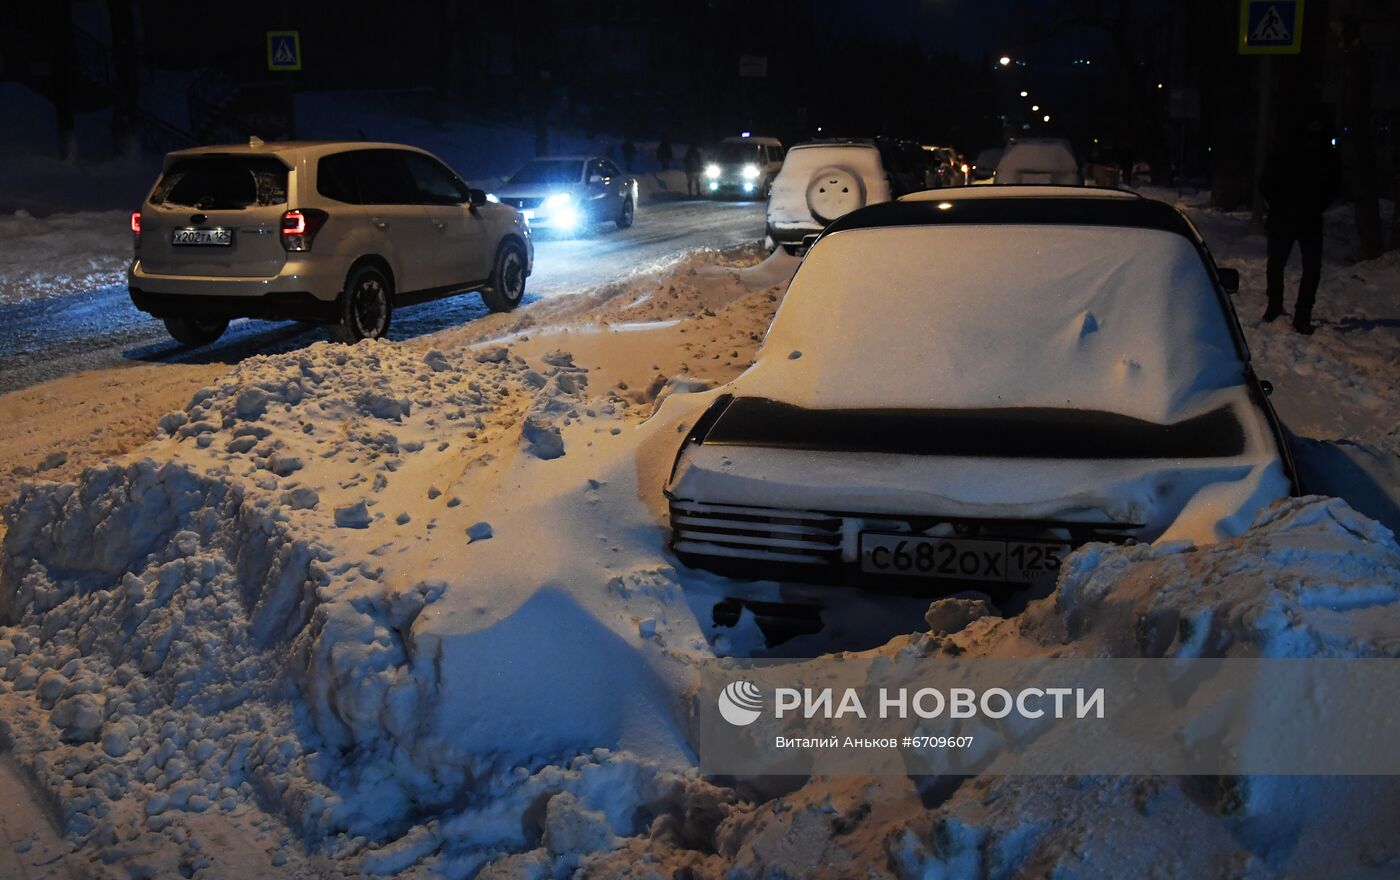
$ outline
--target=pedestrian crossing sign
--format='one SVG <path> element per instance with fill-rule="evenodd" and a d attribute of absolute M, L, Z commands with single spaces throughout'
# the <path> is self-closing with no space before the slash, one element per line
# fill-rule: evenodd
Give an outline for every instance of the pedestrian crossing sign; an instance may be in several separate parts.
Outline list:
<path fill-rule="evenodd" d="M 267 65 L 269 71 L 300 71 L 302 67 L 299 32 L 294 30 L 288 31 L 267 31 Z"/>
<path fill-rule="evenodd" d="M 1301 47 L 1304 0 L 1241 0 L 1239 53 L 1244 54 L 1299 54 Z"/>

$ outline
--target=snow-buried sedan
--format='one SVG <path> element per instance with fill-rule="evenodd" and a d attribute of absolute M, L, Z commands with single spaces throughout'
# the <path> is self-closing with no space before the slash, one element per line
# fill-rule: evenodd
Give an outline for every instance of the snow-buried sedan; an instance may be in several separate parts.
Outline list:
<path fill-rule="evenodd" d="M 934 191 L 855 211 L 827 227 L 794 277 L 754 366 L 721 390 L 686 435 L 667 484 L 673 549 L 682 562 L 732 575 L 820 582 L 952 582 L 1015 585 L 1052 578 L 1065 555 L 1084 543 L 1183 540 L 1208 543 L 1246 530 L 1261 507 L 1299 490 L 1283 430 L 1254 371 L 1229 296 L 1239 275 L 1216 267 L 1202 239 L 1182 213 L 1165 204 L 1115 190 L 1007 186 Z"/>

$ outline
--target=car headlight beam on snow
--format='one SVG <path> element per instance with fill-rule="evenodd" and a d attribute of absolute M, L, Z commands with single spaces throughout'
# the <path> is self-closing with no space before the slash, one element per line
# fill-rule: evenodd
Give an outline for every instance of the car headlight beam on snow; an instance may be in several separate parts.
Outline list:
<path fill-rule="evenodd" d="M 544 202 L 544 206 L 548 208 L 558 208 L 568 204 L 572 201 L 572 194 L 565 192 L 550 195 Z"/>

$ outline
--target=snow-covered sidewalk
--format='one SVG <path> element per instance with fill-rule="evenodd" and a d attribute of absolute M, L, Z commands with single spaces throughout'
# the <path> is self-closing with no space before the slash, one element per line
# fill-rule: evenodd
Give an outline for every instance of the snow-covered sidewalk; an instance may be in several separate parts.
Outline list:
<path fill-rule="evenodd" d="M 745 249 L 706 253 L 599 288 L 405 343 L 324 344 L 243 362 L 158 419 L 151 442 L 102 462 L 75 456 L 58 470 L 69 483 L 25 482 L 6 511 L 0 594 L 0 746 L 41 793 L 71 848 L 56 861 L 41 827 L 19 860 L 35 875 L 53 866 L 103 876 L 385 875 L 467 877 L 719 877 L 1240 876 L 1393 876 L 1396 783 L 1389 780 L 915 778 L 712 781 L 697 775 L 688 740 L 695 667 L 712 657 L 765 651 L 751 615 L 717 628 L 710 611 L 731 585 L 677 566 L 666 552 L 663 482 L 679 440 L 716 387 L 751 364 L 796 261 Z M 1394 656 L 1400 635 L 1400 549 L 1389 531 L 1334 499 L 1304 497 L 1276 507 L 1242 538 L 1210 547 L 1087 547 L 1072 556 L 1054 594 L 1013 619 L 945 599 L 925 623 L 843 590 L 827 595 L 828 631 L 784 647 L 816 654 L 836 647 L 963 656 Z M 1194 212 L 1220 262 L 1245 272 L 1239 306 L 1263 376 L 1276 382 L 1275 401 L 1301 436 L 1361 443 L 1382 467 L 1395 467 L 1400 273 L 1391 257 L 1357 270 L 1329 262 L 1318 312 L 1330 322 L 1308 340 L 1254 324 L 1262 303 L 1262 244 L 1243 237 L 1242 219 Z M 1346 407 L 1288 404 L 1291 387 Z"/>

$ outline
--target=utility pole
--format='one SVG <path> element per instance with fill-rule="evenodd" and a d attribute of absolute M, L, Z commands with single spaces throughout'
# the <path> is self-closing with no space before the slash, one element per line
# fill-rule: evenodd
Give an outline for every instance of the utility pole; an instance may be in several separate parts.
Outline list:
<path fill-rule="evenodd" d="M 1274 96 L 1276 75 L 1274 55 L 1265 55 L 1260 58 L 1259 77 L 1260 81 L 1259 92 L 1260 96 L 1256 129 L 1256 137 L 1251 181 L 1252 205 L 1251 232 L 1262 232 L 1266 205 L 1259 187 L 1259 181 L 1267 160 L 1274 127 Z"/>

